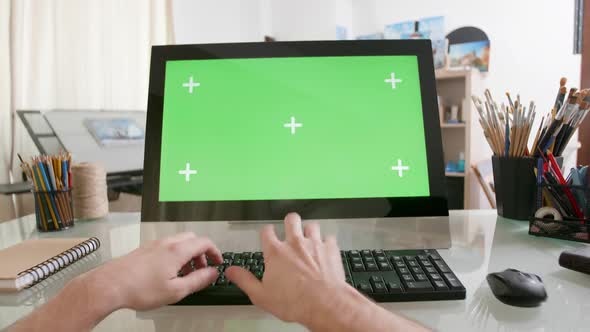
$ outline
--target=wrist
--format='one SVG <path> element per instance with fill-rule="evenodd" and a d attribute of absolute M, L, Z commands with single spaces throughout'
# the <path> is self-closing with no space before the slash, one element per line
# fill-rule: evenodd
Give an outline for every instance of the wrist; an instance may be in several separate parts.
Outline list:
<path fill-rule="evenodd" d="M 310 314 L 307 320 L 301 323 L 312 331 L 316 332 L 320 331 L 355 330 L 351 328 L 358 319 L 357 317 L 362 310 L 368 306 L 375 305 L 351 286 L 345 283 L 340 287 L 336 287 L 323 290 L 315 303 L 312 304 Z"/>
<path fill-rule="evenodd" d="M 106 280 L 97 276 L 91 271 L 74 278 L 66 287 L 67 293 L 73 293 L 76 298 L 76 304 L 86 309 L 86 317 L 89 323 L 94 326 L 113 312 L 123 307 L 123 304 L 116 289 Z"/>

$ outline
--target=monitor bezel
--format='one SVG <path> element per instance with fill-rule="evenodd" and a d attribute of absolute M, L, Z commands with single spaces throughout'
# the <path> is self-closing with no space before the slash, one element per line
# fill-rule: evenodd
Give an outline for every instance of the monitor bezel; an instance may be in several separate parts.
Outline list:
<path fill-rule="evenodd" d="M 350 56 L 411 55 L 418 57 L 418 62 L 428 168 L 430 196 L 424 197 L 386 197 L 391 206 L 391 210 L 388 214 L 380 217 L 439 216 L 448 216 L 448 210 L 441 133 L 431 44 L 430 40 L 364 40 L 360 41 L 308 41 L 261 43 L 196 44 L 190 45 L 152 46 L 144 159 L 144 175 L 141 221 L 184 221 L 197 220 L 190 213 L 170 214 L 165 211 L 181 210 L 194 211 L 200 202 L 159 202 L 160 165 L 165 71 L 166 61 L 244 58 Z M 234 201 L 214 201 L 218 204 L 227 204 L 229 209 Z M 364 200 L 351 198 L 341 200 Z M 259 201 L 238 201 L 242 202 L 261 202 Z M 321 201 L 320 199 L 304 201 Z M 377 216 L 364 216 L 368 218 Z"/>

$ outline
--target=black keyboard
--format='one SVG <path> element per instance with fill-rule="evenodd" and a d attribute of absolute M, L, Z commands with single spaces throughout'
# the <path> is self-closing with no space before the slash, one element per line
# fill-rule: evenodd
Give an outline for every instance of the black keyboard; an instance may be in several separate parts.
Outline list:
<path fill-rule="evenodd" d="M 464 287 L 436 250 L 367 250 L 342 251 L 341 255 L 346 275 L 346 282 L 377 302 L 393 302 L 465 299 L 466 291 Z M 221 272 L 215 283 L 207 288 L 184 298 L 175 305 L 234 305 L 251 304 L 250 300 L 238 287 L 227 280 L 224 275 L 225 268 L 232 265 L 241 266 L 251 271 L 258 279 L 262 279 L 264 272 L 264 258 L 261 252 L 245 252 L 239 253 L 223 252 L 224 263 L 216 267 Z"/>

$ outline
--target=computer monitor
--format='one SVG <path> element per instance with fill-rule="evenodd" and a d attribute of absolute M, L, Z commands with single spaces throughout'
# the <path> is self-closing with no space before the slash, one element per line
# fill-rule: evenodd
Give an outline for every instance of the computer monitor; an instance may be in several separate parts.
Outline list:
<path fill-rule="evenodd" d="M 152 48 L 144 165 L 144 186 L 141 221 L 218 220 L 279 220 L 289 211 L 299 212 L 304 219 L 385 218 L 407 216 L 448 216 L 441 139 L 431 46 L 428 40 L 384 40 L 380 41 L 328 41 L 156 46 Z"/>

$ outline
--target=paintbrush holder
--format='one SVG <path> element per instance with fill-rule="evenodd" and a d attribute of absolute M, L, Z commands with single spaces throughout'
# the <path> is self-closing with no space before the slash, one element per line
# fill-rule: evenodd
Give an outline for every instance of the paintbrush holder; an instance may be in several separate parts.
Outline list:
<path fill-rule="evenodd" d="M 492 161 L 497 211 L 499 215 L 505 218 L 528 221 L 535 211 L 535 203 L 537 188 L 535 173 L 536 159 L 528 157 L 503 157 L 493 156 Z M 563 157 L 555 157 L 560 168 L 563 162 Z"/>
<path fill-rule="evenodd" d="M 60 231 L 74 226 L 74 217 L 72 205 L 72 198 L 71 189 L 67 190 L 47 191 L 33 191 L 35 202 L 36 225 L 38 230 L 42 232 L 55 231 Z"/>

